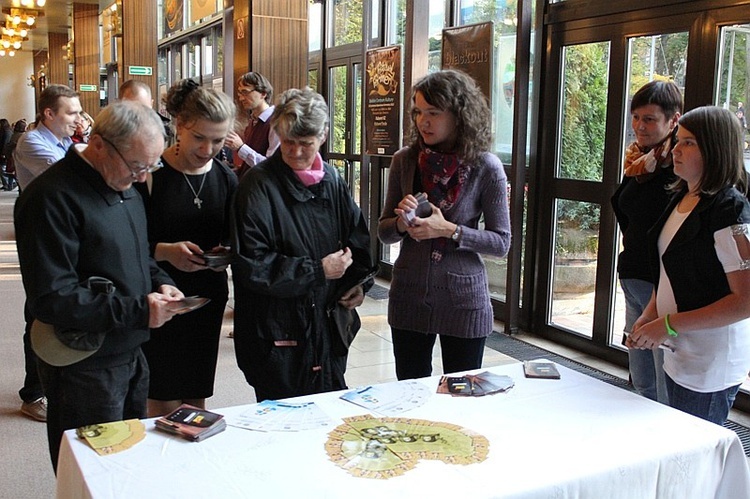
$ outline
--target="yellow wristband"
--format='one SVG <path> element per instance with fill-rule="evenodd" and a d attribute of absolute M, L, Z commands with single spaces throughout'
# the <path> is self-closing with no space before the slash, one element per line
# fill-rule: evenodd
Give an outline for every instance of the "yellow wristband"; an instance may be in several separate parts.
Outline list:
<path fill-rule="evenodd" d="M 673 337 L 677 337 L 678 333 L 672 328 L 669 322 L 669 314 L 665 314 L 665 324 L 668 335 Z"/>

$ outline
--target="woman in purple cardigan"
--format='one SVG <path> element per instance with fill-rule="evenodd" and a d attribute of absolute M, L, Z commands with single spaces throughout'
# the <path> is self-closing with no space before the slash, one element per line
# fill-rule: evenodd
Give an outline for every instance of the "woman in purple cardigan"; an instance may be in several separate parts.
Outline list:
<path fill-rule="evenodd" d="M 391 327 L 398 380 L 429 376 L 432 372 L 432 352 L 436 336 L 440 336 L 444 373 L 481 368 L 485 341 L 494 326 L 486 271 L 480 253 L 498 256 L 507 255 L 511 239 L 507 194 L 507 180 L 501 161 L 488 151 L 491 145 L 491 114 L 485 98 L 471 77 L 459 71 L 446 70 L 430 74 L 417 82 L 412 91 L 412 144 L 395 153 L 390 168 L 387 196 L 378 229 L 379 238 L 384 244 L 402 243 L 399 256 L 394 265 L 390 293 L 388 320 Z M 420 203 L 419 193 L 426 193 L 428 203 Z"/>

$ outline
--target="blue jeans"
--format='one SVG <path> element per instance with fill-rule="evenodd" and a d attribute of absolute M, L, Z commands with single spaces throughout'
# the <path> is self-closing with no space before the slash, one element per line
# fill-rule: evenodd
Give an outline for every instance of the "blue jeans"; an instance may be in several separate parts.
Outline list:
<path fill-rule="evenodd" d="M 630 375 L 634 388 L 641 395 L 664 404 L 668 404 L 668 398 L 663 367 L 663 350 L 657 348 L 653 350 L 628 349 Z M 638 279 L 619 279 L 625 298 L 625 323 L 624 332 L 630 333 L 634 324 L 650 301 L 654 287 L 651 283 Z"/>
<path fill-rule="evenodd" d="M 666 381 L 670 406 L 677 409 L 722 426 L 727 419 L 730 410 L 741 385 L 737 385 L 717 392 L 703 393 L 690 390 L 677 384 L 666 374 Z"/>

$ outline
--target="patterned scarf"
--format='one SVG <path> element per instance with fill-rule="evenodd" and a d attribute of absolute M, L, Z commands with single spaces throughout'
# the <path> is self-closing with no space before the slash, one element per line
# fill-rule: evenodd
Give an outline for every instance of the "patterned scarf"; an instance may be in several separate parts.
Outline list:
<path fill-rule="evenodd" d="M 439 207 L 443 213 L 452 208 L 459 196 L 462 185 L 468 177 L 470 168 L 461 163 L 457 155 L 440 153 L 426 148 L 419 152 L 418 161 L 424 192 L 428 194 L 429 201 Z"/>
<path fill-rule="evenodd" d="M 625 152 L 625 176 L 634 177 L 654 172 L 657 167 L 669 167 L 672 163 L 671 153 L 672 145 L 672 133 L 670 133 L 662 142 L 652 149 L 644 148 L 640 148 L 636 141 L 628 145 Z"/>
<path fill-rule="evenodd" d="M 469 176 L 470 167 L 462 163 L 456 154 L 444 154 L 426 148 L 419 152 L 418 165 L 421 176 L 422 186 L 430 202 L 439 207 L 444 214 L 453 207 L 459 196 L 462 186 Z M 431 260 L 436 263 L 441 262 L 448 239 L 438 238 L 433 240 L 433 248 L 431 254 Z"/>

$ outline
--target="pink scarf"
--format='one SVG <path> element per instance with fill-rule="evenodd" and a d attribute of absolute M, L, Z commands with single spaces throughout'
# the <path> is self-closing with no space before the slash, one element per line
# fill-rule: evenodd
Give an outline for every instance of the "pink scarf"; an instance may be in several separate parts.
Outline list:
<path fill-rule="evenodd" d="M 309 170 L 293 170 L 301 182 L 307 187 L 319 183 L 323 178 L 325 174 L 325 170 L 323 168 L 323 161 L 320 154 L 316 152 L 316 156 Z"/>

